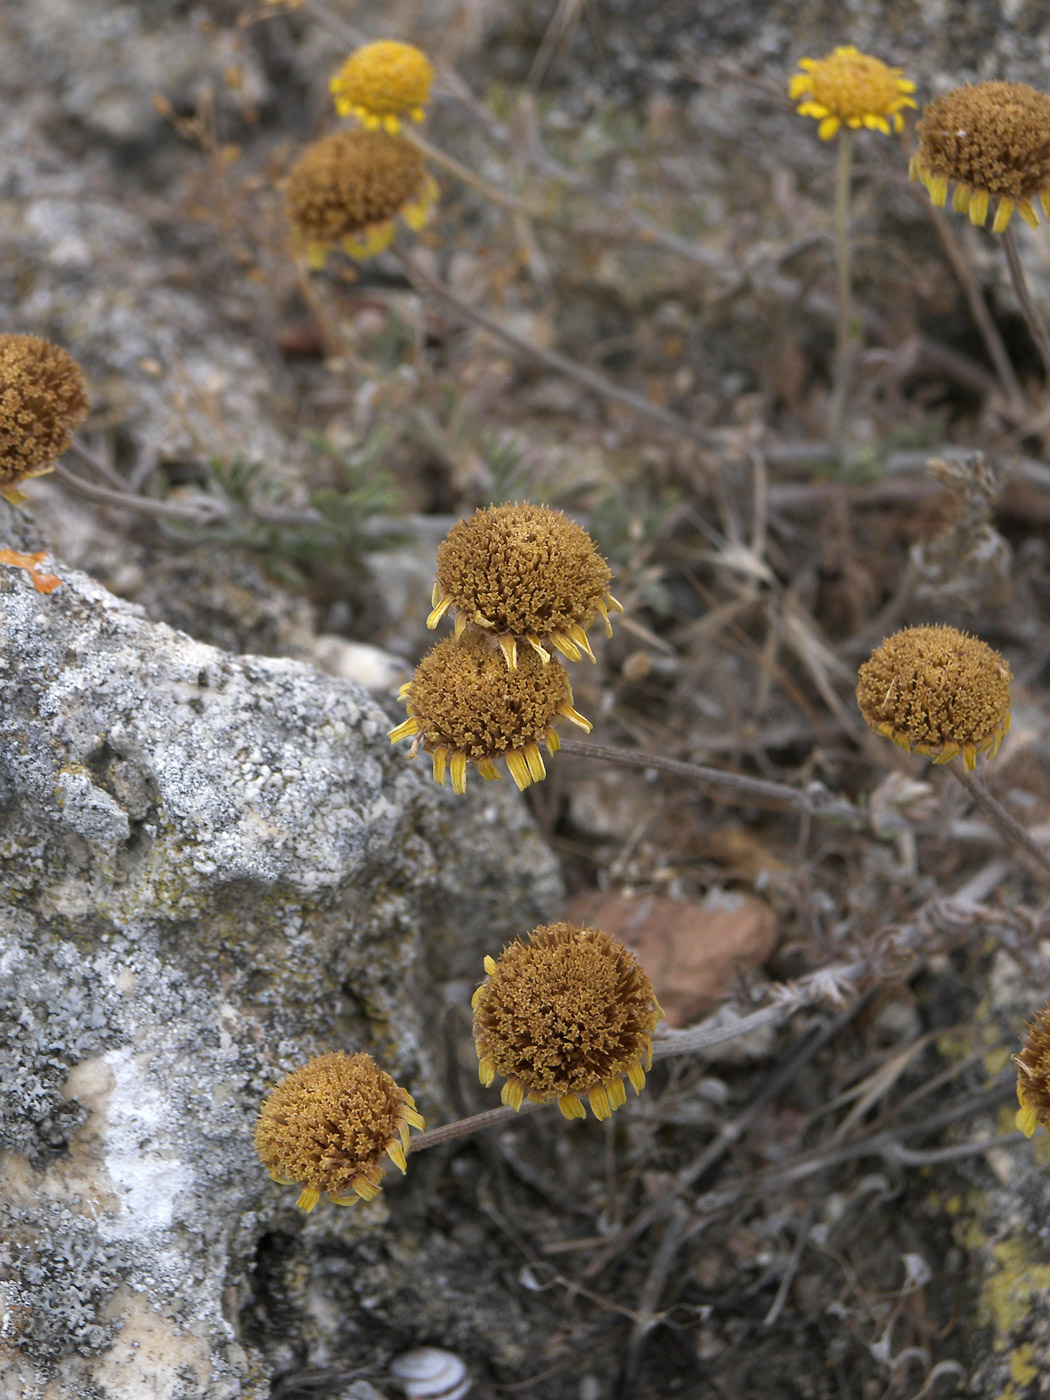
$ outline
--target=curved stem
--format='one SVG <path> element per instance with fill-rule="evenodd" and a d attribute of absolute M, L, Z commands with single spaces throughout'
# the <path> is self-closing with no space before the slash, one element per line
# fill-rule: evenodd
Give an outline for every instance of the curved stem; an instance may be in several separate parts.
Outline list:
<path fill-rule="evenodd" d="M 1042 359 L 1048 378 L 1050 378 L 1050 335 L 1045 321 L 1032 299 L 1016 242 L 1015 229 L 1009 225 L 1001 235 L 1013 284 L 1024 318 Z"/>
<path fill-rule="evenodd" d="M 975 801 L 997 826 L 1009 842 L 1023 850 L 1037 862 L 1045 873 L 1050 874 L 1050 852 L 1038 844 L 1021 824 L 990 792 L 976 775 L 963 769 L 953 768 L 954 775 Z"/>

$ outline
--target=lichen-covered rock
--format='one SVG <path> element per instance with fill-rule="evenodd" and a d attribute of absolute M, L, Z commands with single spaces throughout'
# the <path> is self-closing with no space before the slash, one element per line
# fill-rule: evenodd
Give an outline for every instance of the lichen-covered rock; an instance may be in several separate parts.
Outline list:
<path fill-rule="evenodd" d="M 417 1096 L 423 1113 L 440 1114 L 441 1040 L 435 1032 L 444 982 L 472 976 L 485 949 L 551 914 L 560 894 L 555 865 L 510 785 L 485 785 L 463 800 L 435 787 L 426 769 L 392 750 L 385 733 L 393 720 L 357 687 L 296 662 L 225 654 L 158 623 L 57 562 L 62 587 L 42 595 L 22 569 L 0 568 L 0 1396 L 54 1395 L 109 1400 L 140 1394 L 216 1399 L 268 1394 L 273 1362 L 260 1339 L 242 1346 L 233 1302 L 261 1237 L 280 1219 L 287 1234 L 302 1228 L 290 1193 L 270 1184 L 251 1147 L 258 1100 L 277 1076 L 320 1049 L 367 1049 Z M 348 1237 L 384 1218 L 382 1199 L 353 1213 L 318 1209 L 311 1231 Z"/>

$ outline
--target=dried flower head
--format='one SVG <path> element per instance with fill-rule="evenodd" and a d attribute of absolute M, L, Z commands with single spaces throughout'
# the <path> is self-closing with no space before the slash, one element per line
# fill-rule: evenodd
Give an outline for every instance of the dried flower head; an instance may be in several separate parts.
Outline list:
<path fill-rule="evenodd" d="M 919 145 L 911 160 L 910 175 L 925 186 L 935 206 L 944 206 L 950 185 L 954 183 L 953 209 L 967 213 L 974 224 L 984 226 L 992 197 L 999 199 L 992 232 L 1000 233 L 1008 227 L 1015 209 L 1033 228 L 1040 222 L 1033 201 L 1038 197 L 1046 214 L 1050 217 L 1050 98 L 1025 84 L 991 81 L 956 88 L 933 100 L 924 110 L 917 127 Z"/>
<path fill-rule="evenodd" d="M 911 95 L 915 90 L 915 84 L 904 78 L 899 68 L 891 67 L 851 46 L 837 48 L 824 59 L 803 58 L 798 65 L 805 71 L 791 78 L 788 95 L 794 100 L 802 99 L 797 109 L 799 113 L 819 119 L 818 135 L 826 140 L 835 136 L 843 124 L 854 129 L 864 127 L 890 134 L 891 129 L 900 131 L 903 124 L 902 108 L 917 106 Z"/>
<path fill-rule="evenodd" d="M 603 616 L 607 635 L 611 635 L 608 609 L 624 610 L 608 590 L 611 572 L 587 532 L 557 509 L 529 504 L 506 504 L 482 509 L 455 525 L 437 550 L 437 572 L 427 626 L 433 629 L 448 610 L 455 609 L 457 633 L 470 623 L 486 630 L 497 640 L 511 670 L 517 663 L 517 642 L 526 640 L 545 663 L 550 658 L 549 645 L 573 661 L 585 653 L 595 660 L 585 632 L 598 612 Z"/>
<path fill-rule="evenodd" d="M 561 746 L 553 724 L 560 715 L 589 732 L 591 724 L 573 708 L 571 686 L 565 669 L 556 663 L 547 665 L 531 652 L 523 654 L 516 669 L 508 672 L 501 651 L 483 634 L 473 630 L 444 638 L 423 657 L 410 681 L 401 688 L 400 697 L 406 700 L 409 718 L 389 733 L 392 742 L 414 735 L 413 758 L 421 745 L 432 756 L 434 779 L 443 785 L 447 764 L 454 792 L 465 792 L 467 762 L 475 763 L 484 779 L 498 778 L 494 760 L 502 758 L 520 791 L 547 775 L 538 745 L 541 739 L 552 754 Z"/>
<path fill-rule="evenodd" d="M 0 495 L 16 504 L 25 497 L 15 489 L 18 482 L 50 471 L 56 459 L 69 447 L 75 425 L 87 414 L 88 406 L 82 374 L 76 361 L 63 349 L 31 334 L 0 334 Z"/>
<path fill-rule="evenodd" d="M 410 1126 L 421 1130 L 424 1125 L 411 1095 L 365 1053 L 334 1052 L 320 1055 L 281 1079 L 262 1104 L 255 1130 L 255 1148 L 272 1179 L 283 1185 L 300 1186 L 299 1207 L 311 1212 L 324 1191 L 335 1204 L 347 1205 L 376 1197 L 388 1158 L 404 1173 Z"/>
<path fill-rule="evenodd" d="M 376 131 L 337 131 L 308 146 L 290 173 L 285 192 L 288 215 L 311 268 L 323 267 L 329 251 L 337 245 L 354 258 L 368 258 L 387 248 L 392 240 L 398 214 L 413 230 L 423 226 L 436 194 L 436 186 L 425 170 L 420 152 L 403 138 Z"/>
<path fill-rule="evenodd" d="M 1037 1012 L 1033 1021 L 1027 1024 L 1020 1055 L 1013 1056 L 1017 1071 L 1017 1093 L 1020 1106 L 1016 1116 L 1016 1126 L 1029 1138 L 1040 1123 L 1050 1132 L 1050 1004 Z"/>
<path fill-rule="evenodd" d="M 903 748 L 934 756 L 934 761 L 941 764 L 962 753 L 967 768 L 973 770 L 978 752 L 994 755 L 1010 725 L 1010 669 L 1004 659 L 984 642 L 947 625 L 926 625 L 902 629 L 884 641 L 860 668 L 857 701 L 867 725 Z"/>
<path fill-rule="evenodd" d="M 626 1101 L 625 1076 L 639 1093 L 652 1060 L 652 1032 L 663 1015 L 650 980 L 632 952 L 606 932 L 563 923 L 541 926 L 505 947 L 498 959 L 484 958 L 488 978 L 473 995 L 474 1035 L 482 1085 L 489 1085 L 497 1073 L 505 1079 L 501 1100 L 517 1110 L 526 1096 L 533 1102 L 557 1101 L 566 1118 L 586 1117 L 581 1097 L 586 1097 L 596 1118 L 605 1119 Z"/>
<path fill-rule="evenodd" d="M 400 130 L 400 118 L 408 117 L 417 122 L 422 122 L 433 76 L 432 67 L 425 54 L 415 46 L 397 41 L 384 40 L 366 44 L 353 52 L 329 84 L 339 116 L 356 116 L 366 128 L 375 129 L 381 126 L 394 135 Z"/>

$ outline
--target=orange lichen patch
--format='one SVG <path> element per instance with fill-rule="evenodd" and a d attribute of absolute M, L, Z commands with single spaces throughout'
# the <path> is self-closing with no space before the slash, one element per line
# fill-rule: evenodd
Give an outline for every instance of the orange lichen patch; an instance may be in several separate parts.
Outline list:
<path fill-rule="evenodd" d="M 358 1199 L 371 1200 L 381 1191 L 381 1178 L 389 1160 L 405 1172 L 410 1128 L 422 1129 L 424 1125 L 412 1097 L 365 1053 L 335 1052 L 318 1056 L 280 1080 L 261 1106 L 254 1137 L 256 1151 L 274 1181 L 301 1188 L 297 1204 L 306 1211 L 314 1209 L 323 1191 L 337 1205 L 353 1205 Z"/>
<path fill-rule="evenodd" d="M 832 139 L 843 125 L 855 129 L 863 127 L 890 134 L 891 128 L 900 132 L 903 122 L 902 109 L 917 106 L 911 95 L 915 90 L 915 84 L 904 78 L 899 68 L 891 67 L 851 46 L 837 48 L 823 59 L 803 58 L 798 65 L 805 71 L 792 77 L 788 95 L 794 100 L 802 99 L 797 109 L 799 113 L 819 120 L 818 134 L 823 140 Z"/>
<path fill-rule="evenodd" d="M 61 585 L 62 580 L 53 574 L 42 571 L 41 564 L 48 557 L 47 553 L 23 554 L 3 547 L 0 551 L 0 563 L 23 569 L 28 573 L 35 589 L 42 593 L 49 593 Z"/>
<path fill-rule="evenodd" d="M 392 743 L 413 735 L 412 757 L 421 746 L 432 755 L 434 779 L 443 786 L 447 766 L 455 793 L 465 792 L 467 763 L 475 764 L 484 779 L 498 778 L 495 761 L 502 758 L 520 791 L 547 775 L 538 744 L 542 741 L 552 755 L 561 746 L 554 724 L 560 716 L 589 731 L 592 725 L 573 708 L 571 686 L 565 669 L 557 663 L 545 664 L 533 652 L 523 653 L 515 669 L 508 672 L 501 650 L 485 634 L 469 631 L 444 638 L 423 657 L 410 681 L 400 689 L 410 717 L 389 734 Z"/>
<path fill-rule="evenodd" d="M 1004 659 L 984 642 L 947 625 L 908 627 L 886 639 L 860 668 L 856 699 L 867 725 L 905 749 L 930 755 L 940 764 L 962 753 L 967 769 L 974 769 L 977 753 L 986 752 L 993 757 L 1010 725 L 1010 669 Z"/>
<path fill-rule="evenodd" d="M 505 1079 L 501 1100 L 517 1110 L 526 1097 L 535 1102 L 557 1101 L 565 1117 L 586 1117 L 582 1099 L 587 1099 L 596 1118 L 606 1118 L 626 1101 L 624 1078 L 640 1093 L 652 1059 L 652 1032 L 663 1015 L 648 976 L 630 950 L 601 930 L 560 923 L 539 927 L 505 947 L 498 959 L 484 958 L 487 979 L 473 995 L 474 1031 L 481 1083 L 487 1086 L 497 1074 Z"/>
<path fill-rule="evenodd" d="M 425 54 L 415 46 L 398 41 L 382 40 L 364 45 L 352 53 L 329 84 L 339 116 L 355 116 L 368 129 L 382 128 L 393 134 L 399 131 L 401 118 L 408 117 L 417 122 L 423 121 L 425 107 L 429 99 L 433 70 Z"/>
<path fill-rule="evenodd" d="M 415 230 L 423 226 L 436 193 L 436 186 L 424 168 L 422 156 L 406 139 L 378 131 L 338 131 L 308 146 L 289 175 L 285 191 L 286 208 L 298 240 L 311 267 L 323 267 L 328 253 L 337 246 L 354 258 L 367 258 L 385 249 L 393 239 L 397 215 Z"/>
<path fill-rule="evenodd" d="M 459 630 L 469 624 L 482 628 L 497 639 L 510 669 L 517 664 L 518 642 L 525 642 L 546 662 L 552 648 L 575 662 L 584 653 L 594 659 L 586 632 L 598 613 L 604 618 L 607 635 L 611 635 L 608 609 L 624 610 L 608 590 L 612 572 L 586 531 L 558 510 L 530 504 L 506 504 L 480 510 L 454 526 L 437 550 L 437 570 L 428 625 L 432 629 L 446 612 L 454 609 Z"/>
<path fill-rule="evenodd" d="M 992 198 L 998 201 L 992 232 L 1002 232 L 1009 224 L 1015 209 L 1033 228 L 1039 224 L 1035 203 L 1037 199 L 1050 216 L 1050 98 L 1026 84 L 992 81 L 955 88 L 927 105 L 917 126 L 919 143 L 911 162 L 910 176 L 924 185 L 936 207 L 945 205 L 950 186 L 954 184 L 953 209 L 968 213 L 972 223 L 984 226 Z"/>
<path fill-rule="evenodd" d="M 1032 1022 L 1027 1025 L 1020 1054 L 1013 1057 L 1017 1071 L 1017 1093 L 1020 1106 L 1016 1118 L 1017 1127 L 1030 1138 L 1039 1124 L 1050 1131 L 1050 1004 L 1038 1011 Z"/>
<path fill-rule="evenodd" d="M 19 482 L 51 470 L 55 460 L 68 448 L 75 426 L 89 410 L 82 375 L 77 363 L 64 349 L 36 336 L 21 334 L 0 334 L 0 496 L 16 505 L 26 498 L 16 488 Z"/>

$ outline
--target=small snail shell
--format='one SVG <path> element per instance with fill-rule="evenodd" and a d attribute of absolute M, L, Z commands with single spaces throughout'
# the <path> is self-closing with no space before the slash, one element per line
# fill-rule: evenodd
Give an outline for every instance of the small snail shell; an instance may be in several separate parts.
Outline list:
<path fill-rule="evenodd" d="M 408 1400 L 460 1400 L 468 1394 L 472 1383 L 462 1360 L 453 1353 L 438 1348 L 420 1347 L 402 1354 L 393 1360 L 390 1367 L 392 1375 L 398 1380 Z"/>

